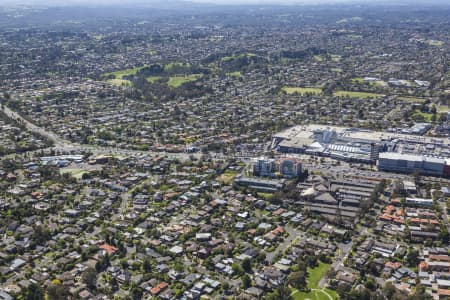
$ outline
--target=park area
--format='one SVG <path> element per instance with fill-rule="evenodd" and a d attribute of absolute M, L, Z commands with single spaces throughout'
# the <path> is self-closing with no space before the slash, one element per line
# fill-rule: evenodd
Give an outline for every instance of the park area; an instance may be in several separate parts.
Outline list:
<path fill-rule="evenodd" d="M 135 75 L 138 71 L 145 67 L 146 66 L 143 67 L 139 67 L 128 69 L 121 70 L 113 72 L 103 74 L 102 77 L 108 78 L 107 81 L 109 83 L 120 86 L 130 86 L 132 85 L 131 81 L 124 79 L 125 76 Z M 110 77 L 115 77 L 113 78 L 109 78 Z"/>
<path fill-rule="evenodd" d="M 179 87 L 185 83 L 194 81 L 198 79 L 203 76 L 200 74 L 192 74 L 190 75 L 169 77 L 168 85 L 171 87 L 175 88 Z"/>
<path fill-rule="evenodd" d="M 333 94 L 333 95 L 337 97 L 359 98 L 375 98 L 383 96 L 383 95 L 375 93 L 363 92 L 344 91 L 338 91 Z"/>
<path fill-rule="evenodd" d="M 119 86 L 123 86 L 130 87 L 133 85 L 131 81 L 124 77 L 134 75 L 147 66 L 141 66 L 143 67 L 138 67 L 111 72 L 103 74 L 101 78 L 105 78 L 108 83 Z M 195 81 L 203 76 L 201 74 L 191 74 L 187 75 L 168 76 L 167 86 L 174 88 L 177 88 L 186 83 Z M 153 83 L 167 77 L 162 75 L 160 76 L 150 76 L 146 78 L 147 82 Z M 185 65 L 178 63 L 171 63 L 164 66 L 164 70 L 169 71 L 175 67 L 181 67 Z M 233 76 L 237 76 L 237 74 L 233 74 Z"/>
<path fill-rule="evenodd" d="M 68 173 L 69 174 L 77 179 L 81 179 L 83 175 L 83 174 L 87 173 L 86 171 L 82 169 L 68 168 L 62 168 L 64 169 L 60 169 L 60 174 Z"/>
<path fill-rule="evenodd" d="M 298 300 L 332 300 L 339 299 L 339 297 L 335 291 L 325 288 L 321 288 L 319 285 L 320 280 L 324 277 L 328 270 L 330 269 L 331 265 L 320 262 L 318 267 L 312 269 L 308 269 L 307 287 L 311 290 L 307 292 L 300 291 L 296 289 L 292 289 L 292 294 L 293 299 Z"/>

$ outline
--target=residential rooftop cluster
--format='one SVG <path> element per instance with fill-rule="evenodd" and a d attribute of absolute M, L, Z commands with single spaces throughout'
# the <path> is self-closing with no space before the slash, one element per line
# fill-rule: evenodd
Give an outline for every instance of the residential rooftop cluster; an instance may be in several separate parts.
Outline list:
<path fill-rule="evenodd" d="M 6 114 L 0 111 L 0 155 L 4 155 L 20 153 L 41 149 L 49 147 L 52 143 L 45 137 L 27 130 L 23 125 L 10 117 Z"/>
<path fill-rule="evenodd" d="M 356 299 L 437 300 L 450 298 L 449 220 L 450 196 L 450 133 L 449 12 L 448 7 L 419 9 L 407 7 L 359 6 L 331 7 L 290 6 L 258 7 L 199 6 L 178 10 L 176 1 L 160 1 L 164 9 L 141 7 L 122 9 L 105 6 L 100 10 L 78 7 L 0 7 L 0 242 L 0 299 L 54 300 L 77 299 L 153 299 L 186 300 L 213 299 L 321 300 Z"/>

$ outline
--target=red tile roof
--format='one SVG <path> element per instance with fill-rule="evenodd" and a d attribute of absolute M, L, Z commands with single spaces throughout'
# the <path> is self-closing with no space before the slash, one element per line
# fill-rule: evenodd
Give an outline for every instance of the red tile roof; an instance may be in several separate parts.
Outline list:
<path fill-rule="evenodd" d="M 101 245 L 100 244 L 99 248 L 106 251 L 109 255 L 111 255 L 118 251 L 118 248 L 115 247 L 106 243 L 105 243 Z"/>

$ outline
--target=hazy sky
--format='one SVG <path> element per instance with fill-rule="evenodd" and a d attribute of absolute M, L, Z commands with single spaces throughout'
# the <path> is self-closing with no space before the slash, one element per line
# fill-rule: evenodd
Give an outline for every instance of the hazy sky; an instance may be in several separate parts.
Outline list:
<path fill-rule="evenodd" d="M 410 2 L 416 4 L 420 3 L 427 4 L 431 2 L 436 3 L 438 2 L 443 3 L 448 3 L 449 0 L 0 0 L 0 6 L 3 4 L 9 5 L 14 4 L 50 5 L 69 5 L 76 4 L 99 5 L 106 5 L 110 4 L 115 5 L 119 4 L 122 5 L 140 3 L 138 4 L 164 3 L 176 1 L 177 2 L 181 1 L 202 3 L 221 4 L 233 4 L 231 5 L 240 4 L 312 4 L 335 3 L 365 3 L 369 4 L 378 3 L 406 3 Z"/>
<path fill-rule="evenodd" d="M 163 3 L 170 0 L 124 0 L 0 0 L 0 4 L 22 4 L 51 5 L 85 4 L 100 4 L 104 5 L 108 4 L 147 3 L 158 2 Z M 305 0 L 179 0 L 182 1 L 203 3 L 222 4 L 301 4 L 310 3 L 312 4 L 325 2 L 330 3 L 355 2 L 355 1 L 362 2 L 373 2 L 373 0 Z"/>

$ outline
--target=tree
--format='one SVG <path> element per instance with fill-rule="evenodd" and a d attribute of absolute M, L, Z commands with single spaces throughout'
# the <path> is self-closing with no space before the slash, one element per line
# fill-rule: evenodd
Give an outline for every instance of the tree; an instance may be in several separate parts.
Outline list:
<path fill-rule="evenodd" d="M 244 272 L 244 271 L 240 265 L 235 262 L 235 263 L 232 264 L 232 268 L 234 276 L 235 275 L 239 275 L 239 276 L 243 274 Z"/>
<path fill-rule="evenodd" d="M 135 286 L 134 285 L 131 289 L 131 293 L 132 297 L 133 300 L 137 300 L 142 299 L 143 292 L 142 291 L 139 287 Z"/>
<path fill-rule="evenodd" d="M 38 171 L 43 179 L 46 180 L 55 180 L 59 178 L 59 171 L 57 167 L 56 166 L 46 165 L 44 166 L 40 166 L 38 169 Z"/>
<path fill-rule="evenodd" d="M 364 286 L 368 289 L 372 291 L 375 291 L 377 287 L 377 286 L 374 280 L 372 279 L 374 278 L 367 278 L 364 284 Z"/>
<path fill-rule="evenodd" d="M 301 290 L 302 290 L 306 289 L 307 285 L 305 273 L 304 271 L 297 271 L 299 272 L 294 272 L 289 275 L 288 280 L 289 284 L 295 288 Z"/>
<path fill-rule="evenodd" d="M 97 272 L 94 268 L 88 267 L 84 272 L 82 276 L 82 280 L 90 290 L 92 290 L 96 288 L 97 278 Z"/>
<path fill-rule="evenodd" d="M 410 267 L 414 267 L 418 265 L 419 261 L 419 252 L 415 249 L 411 247 L 408 250 L 407 254 L 406 259 L 407 262 Z"/>
<path fill-rule="evenodd" d="M 257 255 L 256 260 L 260 263 L 264 262 L 266 258 L 266 254 L 263 252 L 261 252 Z"/>
<path fill-rule="evenodd" d="M 327 271 L 326 276 L 328 278 L 335 278 L 337 274 L 337 271 L 333 268 L 331 268 Z"/>
<path fill-rule="evenodd" d="M 297 262 L 298 267 L 299 271 L 302 271 L 306 273 L 307 271 L 307 266 L 304 260 L 302 259 L 298 259 Z"/>
<path fill-rule="evenodd" d="M 314 268 L 318 266 L 318 260 L 316 256 L 314 255 L 309 255 L 304 257 L 305 258 L 305 262 L 310 268 Z"/>
<path fill-rule="evenodd" d="M 347 298 L 347 294 L 350 292 L 351 288 L 351 286 L 349 284 L 341 282 L 338 286 L 337 288 L 337 292 L 340 297 L 340 298 L 345 299 Z"/>
<path fill-rule="evenodd" d="M 372 261 L 370 261 L 367 266 L 367 272 L 370 274 L 375 276 L 379 276 L 378 268 L 377 267 L 376 263 L 375 263 Z"/>
<path fill-rule="evenodd" d="M 23 292 L 22 296 L 24 300 L 44 300 L 45 298 L 44 292 L 43 288 L 39 285 L 35 283 L 31 283 Z"/>
<path fill-rule="evenodd" d="M 51 239 L 51 234 L 49 230 L 47 229 L 45 229 L 41 226 L 37 226 L 34 231 L 32 235 L 32 239 L 36 244 L 41 245 L 45 244 L 45 242 Z"/>
<path fill-rule="evenodd" d="M 121 259 L 120 262 L 121 267 L 124 269 L 128 269 L 129 265 L 127 260 L 125 259 Z"/>
<path fill-rule="evenodd" d="M 61 284 L 51 284 L 47 289 L 47 291 L 48 299 L 53 300 L 63 300 L 68 299 L 69 293 L 68 288 Z"/>
<path fill-rule="evenodd" d="M 293 298 L 291 295 L 292 292 L 291 291 L 288 287 L 284 286 L 280 286 L 272 293 L 265 297 L 266 300 L 293 300 Z"/>
<path fill-rule="evenodd" d="M 446 225 L 442 225 L 441 228 L 441 230 L 439 236 L 440 240 L 444 243 L 448 243 L 449 239 L 450 239 L 450 235 L 448 229 Z"/>
<path fill-rule="evenodd" d="M 7 172 L 12 172 L 18 168 L 20 168 L 19 167 L 18 163 L 14 160 L 10 159 L 3 159 L 1 164 L 3 169 Z"/>
<path fill-rule="evenodd" d="M 242 285 L 243 289 L 246 289 L 250 287 L 251 285 L 251 279 L 248 274 L 244 274 L 241 279 L 242 281 Z"/>
<path fill-rule="evenodd" d="M 250 273 L 252 272 L 252 268 L 250 259 L 248 258 L 246 258 L 242 261 L 241 266 L 242 268 L 245 272 Z"/>
<path fill-rule="evenodd" d="M 433 297 L 425 291 L 425 287 L 423 285 L 419 284 L 416 287 L 416 291 L 414 295 L 411 297 L 409 297 L 409 299 L 414 300 L 429 300 L 433 299 Z"/>
<path fill-rule="evenodd" d="M 350 291 L 347 299 L 352 300 L 366 300 L 377 299 L 373 297 L 372 296 L 370 292 L 367 288 L 361 287 L 363 288 L 355 289 L 354 289 Z"/>
<path fill-rule="evenodd" d="M 397 290 L 395 286 L 390 282 L 386 282 L 386 283 L 383 288 L 384 295 L 385 295 L 387 299 L 392 299 L 394 294 L 395 294 Z"/>
<path fill-rule="evenodd" d="M 147 258 L 145 258 L 142 265 L 143 270 L 147 273 L 150 273 L 152 268 L 150 260 Z"/>
<path fill-rule="evenodd" d="M 221 283 L 222 290 L 224 291 L 228 291 L 230 288 L 230 284 L 226 281 L 225 281 Z"/>
<path fill-rule="evenodd" d="M 437 113 L 437 109 L 435 105 L 433 104 L 430 110 L 431 115 L 432 114 L 436 114 Z"/>
<path fill-rule="evenodd" d="M 101 272 L 105 270 L 110 264 L 110 259 L 108 254 L 106 254 L 102 257 L 101 257 L 99 261 L 95 264 L 95 268 L 97 272 Z"/>

